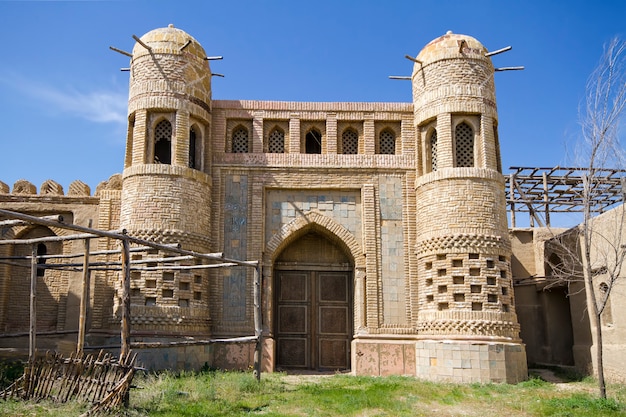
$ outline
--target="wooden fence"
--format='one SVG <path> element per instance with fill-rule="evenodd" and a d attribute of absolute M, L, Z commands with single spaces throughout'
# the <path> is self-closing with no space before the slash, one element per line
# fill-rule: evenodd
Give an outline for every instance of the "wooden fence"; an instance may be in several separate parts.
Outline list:
<path fill-rule="evenodd" d="M 37 400 L 46 399 L 62 403 L 70 401 L 87 402 L 92 404 L 91 408 L 84 416 L 90 415 L 122 405 L 127 397 L 135 371 L 134 365 L 136 354 L 127 355 L 118 361 L 115 357 L 101 350 L 97 356 L 92 355 L 72 354 L 70 358 L 64 358 L 61 354 L 48 352 L 44 355 L 36 356 L 28 362 L 23 375 L 8 388 L 0 393 L 0 397 L 5 399 L 11 397 L 29 400 Z"/>

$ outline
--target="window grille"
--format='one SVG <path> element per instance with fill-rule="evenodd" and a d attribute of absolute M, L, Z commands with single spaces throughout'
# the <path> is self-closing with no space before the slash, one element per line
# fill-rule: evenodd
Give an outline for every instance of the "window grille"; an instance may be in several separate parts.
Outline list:
<path fill-rule="evenodd" d="M 269 138 L 268 149 L 269 153 L 284 153 L 284 134 L 280 129 L 275 129 L 270 133 Z"/>
<path fill-rule="evenodd" d="M 379 153 L 382 154 L 391 154 L 391 155 L 395 154 L 395 135 L 390 130 L 385 130 L 380 133 L 379 138 Z"/>
<path fill-rule="evenodd" d="M 155 134 L 154 163 L 169 164 L 171 163 L 171 147 L 172 127 L 170 122 L 166 120 L 162 120 L 156 125 Z"/>
<path fill-rule="evenodd" d="M 432 171 L 436 171 L 437 169 L 437 132 L 438 131 L 434 130 L 431 135 L 430 140 L 431 163 L 431 167 Z"/>
<path fill-rule="evenodd" d="M 232 137 L 232 153 L 248 153 L 248 133 L 247 129 L 243 127 L 239 127 L 233 132 Z"/>
<path fill-rule="evenodd" d="M 351 129 L 347 129 L 349 130 L 344 131 L 342 135 L 342 154 L 358 154 L 358 136 L 357 132 Z"/>
<path fill-rule="evenodd" d="M 311 130 L 306 134 L 305 141 L 305 152 L 308 154 L 321 154 L 321 142 L 322 138 L 321 133 L 315 130 Z"/>
<path fill-rule="evenodd" d="M 457 167 L 474 167 L 474 131 L 467 123 L 463 122 L 456 126 L 455 132 L 456 144 L 456 163 Z"/>

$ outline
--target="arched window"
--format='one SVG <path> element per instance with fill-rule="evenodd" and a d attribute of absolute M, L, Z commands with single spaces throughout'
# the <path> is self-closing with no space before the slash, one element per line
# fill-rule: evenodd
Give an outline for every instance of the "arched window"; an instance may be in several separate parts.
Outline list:
<path fill-rule="evenodd" d="M 171 147 L 172 127 L 170 122 L 166 120 L 162 120 L 156 125 L 154 138 L 155 142 L 154 149 L 154 163 L 171 164 Z"/>
<path fill-rule="evenodd" d="M 456 126 L 455 130 L 456 148 L 456 167 L 474 167 L 474 131 L 467 123 L 463 122 Z"/>
<path fill-rule="evenodd" d="M 196 162 L 196 146 L 197 138 L 196 129 L 192 126 L 189 133 L 189 167 L 193 169 L 197 169 Z"/>
<path fill-rule="evenodd" d="M 358 133 L 353 129 L 346 129 L 342 135 L 342 154 L 358 154 Z"/>
<path fill-rule="evenodd" d="M 379 135 L 379 154 L 388 154 L 392 155 L 395 154 L 396 141 L 395 134 L 391 130 L 387 129 L 381 131 Z"/>
<path fill-rule="evenodd" d="M 306 134 L 305 139 L 305 153 L 310 154 L 321 154 L 321 144 L 322 136 L 320 132 L 314 129 L 312 129 Z"/>
<path fill-rule="evenodd" d="M 434 129 L 430 137 L 430 149 L 431 163 L 431 167 L 432 171 L 436 171 L 437 169 L 437 131 L 435 130 Z"/>
<path fill-rule="evenodd" d="M 284 153 L 284 138 L 285 136 L 283 131 L 278 128 L 274 128 L 270 133 L 268 139 L 268 153 Z"/>
<path fill-rule="evenodd" d="M 232 153 L 248 153 L 248 131 L 244 126 L 239 126 L 233 131 L 232 138 Z"/>

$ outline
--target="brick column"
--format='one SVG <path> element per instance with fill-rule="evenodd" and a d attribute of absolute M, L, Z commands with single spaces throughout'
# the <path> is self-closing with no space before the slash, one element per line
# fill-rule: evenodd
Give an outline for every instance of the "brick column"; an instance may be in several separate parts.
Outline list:
<path fill-rule="evenodd" d="M 297 113 L 292 113 L 289 122 L 289 134 L 288 153 L 301 153 L 300 139 L 301 135 L 300 128 L 300 115 Z"/>
<path fill-rule="evenodd" d="M 480 119 L 481 126 L 480 129 L 481 130 L 480 141 L 481 161 L 478 161 L 480 167 L 484 167 L 489 169 L 498 170 L 498 164 L 499 150 L 496 149 L 494 129 L 493 130 L 494 121 L 493 117 L 486 115 L 482 115 Z"/>
<path fill-rule="evenodd" d="M 139 109 L 135 111 L 135 120 L 131 140 L 127 146 L 130 146 L 130 152 L 132 155 L 132 165 L 138 165 L 146 163 L 146 149 L 150 141 L 147 129 L 147 110 L 143 109 Z M 128 148 L 126 152 L 129 152 Z"/>
<path fill-rule="evenodd" d="M 263 117 L 264 111 L 255 111 L 253 118 L 251 150 L 252 153 L 263 153 Z"/>
<path fill-rule="evenodd" d="M 444 113 L 437 116 L 437 169 L 448 168 L 454 167 L 454 144 L 452 128 L 452 118 L 450 113 Z"/>
<path fill-rule="evenodd" d="M 379 324 L 379 299 L 378 268 L 377 221 L 369 221 L 364 224 L 363 236 L 366 258 L 365 285 L 366 312 L 365 323 L 368 328 L 378 328 Z M 364 184 L 362 190 L 363 219 L 376 219 L 376 201 L 375 188 L 373 184 Z"/>
<path fill-rule="evenodd" d="M 371 155 L 376 154 L 376 147 L 375 126 L 374 121 L 373 114 L 370 113 L 365 115 L 364 120 L 363 126 L 364 154 Z"/>
<path fill-rule="evenodd" d="M 172 155 L 173 153 L 172 161 L 172 165 L 175 165 L 189 167 L 189 112 L 181 109 L 176 112 L 175 123 L 175 128 Z"/>
<path fill-rule="evenodd" d="M 338 150 L 338 147 L 337 117 L 336 113 L 328 113 L 326 121 L 326 153 L 331 154 L 337 154 Z"/>

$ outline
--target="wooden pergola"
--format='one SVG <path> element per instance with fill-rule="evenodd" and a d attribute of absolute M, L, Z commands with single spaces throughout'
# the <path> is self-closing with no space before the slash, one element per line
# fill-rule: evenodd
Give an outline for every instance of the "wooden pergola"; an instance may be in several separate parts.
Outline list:
<path fill-rule="evenodd" d="M 18 212 L 0 209 L 0 228 L 24 225 L 37 225 L 67 229 L 78 233 L 64 236 L 50 236 L 28 239 L 0 239 L 0 245 L 31 245 L 31 255 L 24 257 L 2 257 L 0 261 L 18 266 L 29 266 L 19 262 L 26 260 L 30 261 L 30 307 L 29 342 L 29 360 L 34 359 L 36 342 L 36 296 L 37 270 L 41 268 L 64 268 L 76 271 L 82 271 L 82 286 L 77 347 L 77 353 L 83 353 L 85 339 L 87 310 L 89 302 L 90 270 L 122 270 L 122 306 L 120 359 L 129 356 L 131 346 L 131 330 L 130 326 L 131 306 L 130 291 L 131 271 L 202 269 L 242 266 L 254 268 L 253 298 L 254 302 L 254 321 L 255 335 L 228 339 L 214 339 L 182 342 L 132 343 L 132 347 L 140 348 L 225 342 L 256 342 L 254 358 L 254 370 L 256 377 L 260 379 L 261 367 L 262 332 L 261 297 L 261 277 L 259 261 L 247 261 L 225 258 L 222 253 L 201 253 L 183 249 L 177 244 L 161 244 L 127 235 L 126 230 L 116 231 L 106 231 L 64 222 L 63 216 L 57 215 L 38 217 Z M 84 240 L 84 252 L 79 254 L 43 255 L 37 253 L 38 244 L 45 242 L 70 240 Z M 90 241 L 94 238 L 107 238 L 119 241 L 121 245 L 120 250 L 90 251 Z M 152 249 L 180 255 L 148 260 L 131 260 L 130 252 L 143 251 Z M 91 256 L 121 254 L 121 262 L 93 262 Z M 172 265 L 173 262 L 192 259 L 201 260 L 198 265 Z M 39 259 L 61 259 L 56 264 L 39 264 Z M 82 262 L 71 262 L 71 258 L 82 258 Z M 147 261 L 151 266 L 146 266 Z"/>
<path fill-rule="evenodd" d="M 583 188 L 589 177 L 589 172 L 588 168 L 564 167 L 557 166 L 552 168 L 510 167 L 512 171 L 509 175 L 506 191 L 506 200 L 511 216 L 511 227 L 516 227 L 516 213 L 528 213 L 529 217 L 530 227 L 534 227 L 535 223 L 540 227 L 551 226 L 550 213 L 582 213 L 585 202 L 583 196 Z M 590 208 L 592 213 L 600 214 L 624 201 L 624 197 L 626 178 L 626 170 L 616 169 L 597 168 L 593 173 L 590 196 Z"/>

